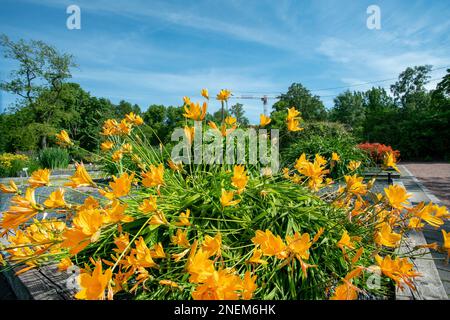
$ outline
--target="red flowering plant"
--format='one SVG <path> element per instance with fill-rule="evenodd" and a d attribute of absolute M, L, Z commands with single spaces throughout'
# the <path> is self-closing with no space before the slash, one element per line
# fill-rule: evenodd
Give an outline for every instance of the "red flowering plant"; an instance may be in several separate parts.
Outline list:
<path fill-rule="evenodd" d="M 358 148 L 362 150 L 367 152 L 373 161 L 377 164 L 383 164 L 385 157 L 386 154 L 391 154 L 396 158 L 394 159 L 399 159 L 400 155 L 400 151 L 396 150 L 395 150 L 390 146 L 379 143 L 371 143 L 368 142 L 364 143 L 358 144 Z"/>

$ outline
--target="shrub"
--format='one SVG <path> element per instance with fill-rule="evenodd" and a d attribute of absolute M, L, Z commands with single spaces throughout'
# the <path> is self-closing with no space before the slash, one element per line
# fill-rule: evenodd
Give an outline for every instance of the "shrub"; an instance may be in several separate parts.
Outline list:
<path fill-rule="evenodd" d="M 39 161 L 42 167 L 52 169 L 66 169 L 70 161 L 69 160 L 69 154 L 67 150 L 59 148 L 47 148 L 40 151 L 39 156 Z"/>
<path fill-rule="evenodd" d="M 22 175 L 23 171 L 22 168 L 28 168 L 28 172 L 30 173 L 39 168 L 39 164 L 35 161 L 33 157 L 21 154 L 2 153 L 4 154 L 0 154 L 0 177 L 14 177 Z"/>
<path fill-rule="evenodd" d="M 286 146 L 281 145 L 280 156 L 281 156 L 282 166 L 292 167 L 298 157 L 303 153 L 310 155 L 320 154 L 326 158 L 331 159 L 333 152 L 338 154 L 341 159 L 334 167 L 332 173 L 332 177 L 341 177 L 345 174 L 354 171 L 347 168 L 350 161 L 361 161 L 362 164 L 361 169 L 365 166 L 370 165 L 370 160 L 365 153 L 356 146 L 356 140 L 341 124 L 326 122 L 318 122 L 316 123 L 304 123 L 304 130 L 297 134 L 296 140 Z M 282 137 L 280 144 L 284 143 Z"/>

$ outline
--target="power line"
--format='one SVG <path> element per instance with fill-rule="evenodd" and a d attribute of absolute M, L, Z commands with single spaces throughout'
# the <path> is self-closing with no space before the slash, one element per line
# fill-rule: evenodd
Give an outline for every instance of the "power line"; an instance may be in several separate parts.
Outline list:
<path fill-rule="evenodd" d="M 308 91 L 314 92 L 332 90 L 342 89 L 355 87 L 359 86 L 363 86 L 368 84 L 372 84 L 384 82 L 389 81 L 396 80 L 399 78 L 397 77 L 393 77 L 393 78 L 371 81 L 355 84 L 351 85 L 334 87 L 315 89 L 310 90 Z M 281 92 L 268 92 L 248 91 L 238 91 L 237 93 L 261 94 L 268 95 L 277 95 L 284 94 Z M 431 69 L 430 72 L 443 69 L 448 68 L 450 67 L 449 65 L 445 66 Z M 436 79 L 432 79 L 431 81 L 435 80 Z"/>

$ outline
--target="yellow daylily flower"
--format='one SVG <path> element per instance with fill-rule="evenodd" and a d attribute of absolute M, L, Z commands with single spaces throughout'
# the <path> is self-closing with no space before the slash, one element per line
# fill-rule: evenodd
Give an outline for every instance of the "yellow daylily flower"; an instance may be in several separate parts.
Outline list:
<path fill-rule="evenodd" d="M 220 201 L 223 207 L 232 206 L 233 206 L 239 203 L 242 200 L 232 200 L 234 196 L 235 191 L 227 191 L 223 189 L 222 188 L 222 192 L 221 196 Z"/>
<path fill-rule="evenodd" d="M 141 116 L 137 115 L 132 112 L 128 113 L 130 114 L 125 115 L 126 122 L 127 121 L 137 126 L 138 126 L 142 125 L 144 122 Z"/>
<path fill-rule="evenodd" d="M 114 143 L 113 142 L 108 140 L 108 141 L 103 142 L 100 147 L 101 147 L 102 152 L 103 151 L 108 151 L 112 149 L 114 145 Z"/>
<path fill-rule="evenodd" d="M 231 95 L 231 91 L 226 89 L 222 89 L 217 95 L 217 100 L 222 101 L 227 101 Z"/>
<path fill-rule="evenodd" d="M 398 172 L 400 173 L 400 171 L 397 166 L 396 163 L 397 162 L 395 158 L 395 156 L 393 152 L 386 152 L 386 153 L 383 160 L 383 165 L 385 168 L 389 168 L 389 167 L 394 169 Z"/>
<path fill-rule="evenodd" d="M 271 118 L 263 114 L 260 114 L 260 126 L 263 127 L 264 127 L 271 123 Z"/>
<path fill-rule="evenodd" d="M 227 116 L 225 119 L 225 123 L 230 126 L 233 126 L 237 121 L 237 119 L 231 116 Z"/>
<path fill-rule="evenodd" d="M 403 186 L 399 185 L 392 185 L 387 188 L 384 188 L 385 193 L 388 201 L 391 206 L 396 209 L 403 209 L 406 204 L 409 204 L 408 200 L 411 196 L 411 194 L 408 194 L 406 190 Z"/>
<path fill-rule="evenodd" d="M 191 119 L 195 121 L 200 121 L 204 119 L 206 115 L 207 108 L 207 104 L 208 103 L 204 102 L 201 108 L 199 103 L 194 103 L 190 102 L 190 103 L 185 105 L 184 107 L 184 111 L 185 111 L 184 117 Z"/>
<path fill-rule="evenodd" d="M 450 232 L 446 232 L 446 231 L 442 229 L 441 231 L 443 236 L 443 249 L 447 251 L 447 254 L 449 258 L 450 256 Z"/>
<path fill-rule="evenodd" d="M 68 145 L 67 146 L 73 145 L 73 143 L 70 138 L 68 134 L 65 130 L 63 130 L 58 134 L 56 134 L 57 142 L 55 142 L 59 145 L 64 146 Z"/>
<path fill-rule="evenodd" d="M 205 88 L 204 87 L 201 91 L 201 95 L 205 98 L 209 100 L 209 94 L 207 89 Z"/>
<path fill-rule="evenodd" d="M 375 243 L 388 247 L 395 248 L 398 244 L 401 239 L 401 235 L 394 232 L 392 230 L 391 226 L 387 223 L 383 223 L 382 225 L 377 227 L 377 231 L 375 235 Z"/>
<path fill-rule="evenodd" d="M 361 165 L 361 161 L 359 161 L 351 160 L 347 166 L 348 169 L 352 171 L 354 171 L 358 169 Z"/>
<path fill-rule="evenodd" d="M 338 162 L 339 160 L 340 162 L 340 157 L 337 153 L 333 152 L 332 151 L 332 156 L 331 160 L 334 161 Z"/>

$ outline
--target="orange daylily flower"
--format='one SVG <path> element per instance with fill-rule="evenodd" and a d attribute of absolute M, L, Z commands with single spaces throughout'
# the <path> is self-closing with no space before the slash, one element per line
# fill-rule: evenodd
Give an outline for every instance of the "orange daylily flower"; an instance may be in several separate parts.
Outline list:
<path fill-rule="evenodd" d="M 135 241 L 135 244 L 136 248 L 132 250 L 129 257 L 128 256 L 128 261 L 133 267 L 138 268 L 140 267 L 145 268 L 152 268 L 157 266 L 157 264 L 153 261 L 151 251 L 146 244 L 143 238 L 139 236 L 139 239 Z"/>
<path fill-rule="evenodd" d="M 221 247 L 222 241 L 221 234 L 217 233 L 215 237 L 212 237 L 208 235 L 206 235 L 202 245 L 202 250 L 208 253 L 210 257 L 214 255 L 220 256 L 221 254 Z"/>
<path fill-rule="evenodd" d="M 260 248 L 264 255 L 269 256 L 275 256 L 280 259 L 284 259 L 288 256 L 287 251 L 287 247 L 284 243 L 280 236 L 275 236 L 270 230 L 266 230 L 265 232 L 261 230 L 257 230 L 255 236 L 251 239 L 254 244 Z"/>
<path fill-rule="evenodd" d="M 80 274 L 79 279 L 79 283 L 82 289 L 74 297 L 78 299 L 89 300 L 105 300 L 105 292 L 107 288 L 112 277 L 112 270 L 108 269 L 103 273 L 102 269 L 102 265 L 101 261 L 96 261 L 95 268 L 92 274 L 86 273 Z"/>
<path fill-rule="evenodd" d="M 253 296 L 254 291 L 258 288 L 256 284 L 257 275 L 252 276 L 250 271 L 246 271 L 244 276 L 243 283 L 242 298 L 245 300 L 250 300 Z"/>
<path fill-rule="evenodd" d="M 246 186 L 249 179 L 249 176 L 248 176 L 244 166 L 242 165 L 235 165 L 233 169 L 233 176 L 231 179 L 232 183 L 230 183 L 240 191 L 244 190 Z"/>
<path fill-rule="evenodd" d="M 58 267 L 58 271 L 62 272 L 68 270 L 69 267 L 73 266 L 73 264 L 70 258 L 64 258 L 59 262 Z"/>
<path fill-rule="evenodd" d="M 134 173 L 133 172 L 130 176 L 128 173 L 124 173 L 118 178 L 114 175 L 112 176 L 114 181 L 109 183 L 109 188 L 110 186 L 111 191 L 107 192 L 107 191 L 100 190 L 100 193 L 107 198 L 111 200 L 117 198 L 121 197 L 126 196 L 129 194 L 134 177 Z"/>
<path fill-rule="evenodd" d="M 180 213 L 179 220 L 179 221 L 174 224 L 177 226 L 189 226 L 192 224 L 189 222 L 190 210 L 188 209 L 184 212 Z"/>
<path fill-rule="evenodd" d="M 67 207 L 67 203 L 66 203 L 64 198 L 65 190 L 61 188 L 58 188 L 58 189 L 50 194 L 47 200 L 45 200 L 43 204 L 48 208 L 62 208 Z"/>
<path fill-rule="evenodd" d="M 121 222 L 126 223 L 133 221 L 134 221 L 134 218 L 130 216 L 125 214 L 125 210 L 127 209 L 127 204 L 120 204 L 119 200 L 114 200 L 112 204 L 111 203 L 111 207 L 104 210 L 105 214 L 103 218 L 103 223 L 107 224 L 110 223 L 117 223 Z"/>
<path fill-rule="evenodd" d="M 171 170 L 176 171 L 181 171 L 183 167 L 181 162 L 177 163 L 173 162 L 172 160 L 168 160 L 167 162 Z"/>
<path fill-rule="evenodd" d="M 237 119 L 231 116 L 227 116 L 225 119 L 225 123 L 230 126 L 233 126 L 237 121 Z"/>
<path fill-rule="evenodd" d="M 407 285 L 412 289 L 414 289 L 414 285 L 411 278 L 421 275 L 413 270 L 413 264 L 409 262 L 407 258 L 398 258 L 392 259 L 390 255 L 383 258 L 376 254 L 375 259 L 383 274 L 395 281 L 400 288 L 403 288 L 402 284 L 403 282 Z"/>
<path fill-rule="evenodd" d="M 160 280 L 159 283 L 160 285 L 169 286 L 173 288 L 179 288 L 179 286 L 176 282 L 169 280 Z"/>
<path fill-rule="evenodd" d="M 151 225 L 158 225 L 169 224 L 163 212 L 159 211 L 157 211 L 151 218 L 150 222 L 148 223 Z"/>
<path fill-rule="evenodd" d="M 333 152 L 332 151 L 332 156 L 331 160 L 334 161 L 338 162 L 339 160 L 340 162 L 340 157 L 337 153 Z"/>
<path fill-rule="evenodd" d="M 18 187 L 17 186 L 13 180 L 10 180 L 9 183 L 9 187 L 3 184 L 0 184 L 0 191 L 4 193 L 18 193 L 19 191 Z"/>
<path fill-rule="evenodd" d="M 149 213 L 153 212 L 157 210 L 157 206 L 156 201 L 158 199 L 154 196 L 150 195 L 148 199 L 144 199 L 142 204 L 137 208 L 144 213 Z"/>
<path fill-rule="evenodd" d="M 356 300 L 358 297 L 356 287 L 347 281 L 343 281 L 345 282 L 343 283 L 337 287 L 336 287 L 334 295 L 329 299 L 333 300 Z"/>
<path fill-rule="evenodd" d="M 50 183 L 50 170 L 48 169 L 40 169 L 33 172 L 28 181 L 30 185 L 30 187 L 35 188 L 44 186 L 48 186 Z"/>
<path fill-rule="evenodd" d="M 80 164 L 76 164 L 76 171 L 74 175 L 70 178 L 71 182 L 65 184 L 65 186 L 73 187 L 73 188 L 89 186 L 96 186 L 92 179 L 86 170 L 83 164 L 82 163 Z"/>
<path fill-rule="evenodd" d="M 213 261 L 209 259 L 209 253 L 200 249 L 188 258 L 187 270 L 190 275 L 189 281 L 192 283 L 197 283 L 205 281 L 209 277 L 214 273 L 214 266 Z M 191 248 L 191 253 L 194 252 Z"/>
<path fill-rule="evenodd" d="M 35 201 L 34 189 L 28 188 L 26 192 L 24 197 L 18 195 L 14 196 L 11 200 L 11 205 L 3 214 L 2 219 L 0 225 L 1 228 L 7 230 L 14 230 L 24 223 L 32 218 L 40 211 L 45 209 Z"/>
<path fill-rule="evenodd" d="M 184 247 L 190 247 L 190 244 L 187 238 L 187 230 L 182 231 L 181 229 L 177 229 L 176 235 L 172 236 L 171 239 L 172 243 L 179 246 Z"/>
<path fill-rule="evenodd" d="M 158 167 L 154 166 L 155 165 L 150 165 L 150 170 L 147 172 L 142 173 L 142 184 L 146 187 L 159 187 L 159 186 L 164 184 L 164 168 L 163 164 L 159 164 Z"/>
<path fill-rule="evenodd" d="M 111 158 L 113 162 L 118 162 L 122 160 L 123 156 L 123 151 L 121 150 L 117 150 L 112 154 Z"/>
<path fill-rule="evenodd" d="M 261 249 L 254 249 L 254 251 L 252 257 L 247 261 L 250 263 L 261 264 L 266 265 L 268 262 L 262 259 L 261 258 L 263 254 L 263 253 Z"/>

